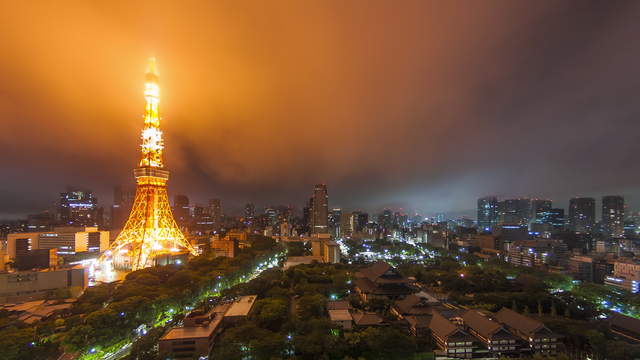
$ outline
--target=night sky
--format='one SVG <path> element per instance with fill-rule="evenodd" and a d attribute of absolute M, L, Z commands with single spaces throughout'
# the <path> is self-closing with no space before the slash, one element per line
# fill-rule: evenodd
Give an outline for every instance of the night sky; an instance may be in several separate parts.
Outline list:
<path fill-rule="evenodd" d="M 104 207 L 111 205 L 113 185 L 134 186 L 132 170 L 137 164 L 144 102 L 142 94 L 147 58 L 158 58 L 167 167 L 171 171 L 170 194 L 183 193 L 199 204 L 218 196 L 226 208 L 237 209 L 244 203 L 303 205 L 316 182 L 328 183 L 331 206 L 377 210 L 388 205 L 428 213 L 473 210 L 479 195 L 530 196 L 554 199 L 556 206 L 567 207 L 569 197 L 624 194 L 632 210 L 640 209 L 640 100 L 640 1 L 394 1 L 215 1 L 211 2 L 162 1 L 3 1 L 0 7 L 0 218 L 15 217 L 48 209 L 68 186 L 93 189 Z"/>

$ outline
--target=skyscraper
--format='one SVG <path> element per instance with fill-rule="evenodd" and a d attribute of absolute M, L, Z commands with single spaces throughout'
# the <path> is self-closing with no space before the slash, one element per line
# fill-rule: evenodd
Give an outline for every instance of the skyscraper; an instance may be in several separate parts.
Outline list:
<path fill-rule="evenodd" d="M 552 207 L 552 200 L 535 199 L 531 200 L 532 215 L 532 219 L 531 219 L 533 223 L 544 224 L 548 223 L 549 212 Z"/>
<path fill-rule="evenodd" d="M 604 234 L 609 237 L 618 238 L 624 236 L 624 196 L 611 195 L 609 196 L 603 196 L 602 201 L 602 222 Z"/>
<path fill-rule="evenodd" d="M 574 232 L 579 233 L 592 233 L 595 223 L 595 198 L 571 198 L 569 206 L 569 229 Z"/>
<path fill-rule="evenodd" d="M 179 195 L 174 195 L 173 208 L 175 219 L 177 223 L 183 226 L 188 225 L 190 221 L 190 214 L 189 199 L 186 195 L 182 195 L 178 194 Z"/>
<path fill-rule="evenodd" d="M 101 225 L 101 213 L 97 205 L 98 199 L 89 191 L 81 191 L 78 190 L 61 193 L 58 209 L 60 220 L 62 224 L 70 226 L 96 226 Z"/>
<path fill-rule="evenodd" d="M 255 205 L 252 203 L 247 203 L 244 208 L 244 211 L 245 225 L 249 226 L 254 223 L 255 215 Z"/>
<path fill-rule="evenodd" d="M 500 224 L 507 225 L 524 225 L 528 226 L 532 216 L 532 211 L 531 200 L 527 198 L 519 198 L 517 199 L 507 199 L 499 203 Z"/>
<path fill-rule="evenodd" d="M 312 223 L 311 232 L 315 234 L 324 234 L 328 233 L 328 199 L 327 186 L 324 184 L 317 184 L 314 188 L 312 199 L 311 217 Z"/>
<path fill-rule="evenodd" d="M 479 198 L 477 202 L 477 218 L 478 228 L 482 231 L 491 231 L 498 223 L 498 199 L 494 196 L 489 196 L 487 197 Z"/>
<path fill-rule="evenodd" d="M 222 210 L 221 201 L 220 199 L 210 199 L 208 205 L 208 212 L 212 219 L 214 224 L 214 228 L 219 229 L 221 228 L 222 224 L 222 218 L 223 214 Z"/>
<path fill-rule="evenodd" d="M 338 238 L 340 237 L 340 220 L 342 212 L 342 208 L 332 208 L 329 214 L 329 225 L 331 234 Z"/>
<path fill-rule="evenodd" d="M 563 208 L 552 208 L 549 212 L 548 222 L 551 226 L 552 232 L 557 233 L 564 231 L 565 227 L 565 212 Z"/>
<path fill-rule="evenodd" d="M 133 202 L 135 195 L 135 191 L 129 191 L 123 190 L 121 186 L 116 186 L 114 189 L 114 195 L 113 204 L 111 210 L 111 229 L 120 229 L 124 224 L 130 212 Z"/>
<path fill-rule="evenodd" d="M 359 211 L 355 211 L 351 213 L 350 223 L 352 232 L 363 232 L 365 229 L 368 222 L 368 214 L 364 212 Z"/>

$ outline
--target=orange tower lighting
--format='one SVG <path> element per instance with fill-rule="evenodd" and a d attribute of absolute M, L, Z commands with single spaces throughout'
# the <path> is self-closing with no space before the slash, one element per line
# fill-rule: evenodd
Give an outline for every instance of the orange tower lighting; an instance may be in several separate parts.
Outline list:
<path fill-rule="evenodd" d="M 130 215 L 123 229 L 107 251 L 101 256 L 100 261 L 103 267 L 107 265 L 122 269 L 129 269 L 133 271 L 154 265 L 154 259 L 160 255 L 167 255 L 188 252 L 194 255 L 198 255 L 196 251 L 187 240 L 174 219 L 167 194 L 167 182 L 169 178 L 169 172 L 164 167 L 163 154 L 164 144 L 160 127 L 159 104 L 159 87 L 155 59 L 151 59 L 146 77 L 146 81 L 144 94 L 146 103 L 144 118 L 144 127 L 142 131 L 141 158 L 138 168 L 134 169 L 134 175 L 136 179 L 136 194 Z"/>

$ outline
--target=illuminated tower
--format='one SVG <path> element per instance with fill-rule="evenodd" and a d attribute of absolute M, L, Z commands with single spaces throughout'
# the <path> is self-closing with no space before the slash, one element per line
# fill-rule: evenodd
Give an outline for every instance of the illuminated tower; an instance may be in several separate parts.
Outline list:
<path fill-rule="evenodd" d="M 164 145 L 160 128 L 159 105 L 159 88 L 154 59 L 151 60 L 147 74 L 144 94 L 146 102 L 144 118 L 144 127 L 142 131 L 141 159 L 138 168 L 134 169 L 134 175 L 136 179 L 136 194 L 130 215 L 122 231 L 102 257 L 102 263 L 110 263 L 117 268 L 135 270 L 155 265 L 154 259 L 159 256 L 188 252 L 193 255 L 197 254 L 177 225 L 172 213 L 167 194 L 167 183 L 170 173 L 164 168 L 163 155 Z"/>

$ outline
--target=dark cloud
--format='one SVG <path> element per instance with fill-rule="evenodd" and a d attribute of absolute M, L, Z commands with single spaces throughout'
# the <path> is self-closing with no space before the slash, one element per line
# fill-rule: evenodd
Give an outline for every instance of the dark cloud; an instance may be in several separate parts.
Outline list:
<path fill-rule="evenodd" d="M 640 197 L 635 184 L 640 175 L 635 159 L 640 107 L 635 99 L 640 89 L 636 68 L 640 61 L 639 24 L 640 3 L 632 1 L 401 1 L 364 1 L 194 2 L 152 1 L 72 2 L 58 3 L 29 1 L 0 4 L 0 168 L 0 215 L 21 214 L 46 209 L 69 184 L 93 188 L 104 205 L 110 204 L 112 185 L 133 183 L 131 168 L 136 165 L 142 107 L 141 91 L 146 58 L 156 56 L 159 62 L 167 162 L 172 174 L 170 192 L 185 193 L 200 203 L 211 197 L 221 197 L 229 206 L 247 201 L 302 205 L 315 182 L 327 182 L 332 206 L 373 209 L 387 205 L 402 206 L 427 212 L 473 209 L 476 197 L 488 194 L 553 197 L 562 207 L 570 196 L 624 193 L 635 207 Z"/>

